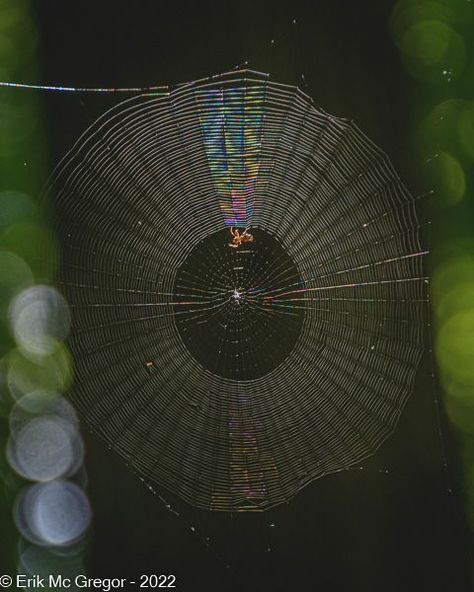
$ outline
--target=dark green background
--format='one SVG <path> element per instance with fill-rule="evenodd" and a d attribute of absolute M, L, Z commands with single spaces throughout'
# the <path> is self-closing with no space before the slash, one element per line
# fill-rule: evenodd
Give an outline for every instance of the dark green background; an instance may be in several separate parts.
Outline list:
<path fill-rule="evenodd" d="M 462 499 L 447 490 L 453 486 L 442 464 L 429 355 L 421 369 L 416 389 L 393 436 L 363 468 L 320 480 L 302 491 L 291 503 L 269 513 L 257 515 L 217 515 L 194 510 L 164 491 L 162 495 L 181 516 L 174 515 L 118 458 L 84 428 L 90 496 L 94 511 L 94 522 L 86 559 L 90 576 L 126 576 L 134 580 L 142 573 L 174 573 L 181 591 L 247 591 L 312 590 L 326 592 L 469 591 L 467 533 L 461 511 Z M 185 81 L 224 71 L 247 60 L 251 68 L 270 72 L 274 81 L 301 85 L 328 113 L 354 119 L 365 132 L 390 155 L 396 167 L 415 193 L 424 189 L 408 147 L 415 116 L 416 86 L 404 71 L 389 33 L 389 15 L 394 3 L 381 0 L 314 0 L 310 2 L 152 2 L 85 1 L 78 3 L 50 0 L 34 3 L 40 29 L 41 78 L 45 83 L 78 86 L 144 86 Z M 57 162 L 90 122 L 120 99 L 120 95 L 103 95 L 41 94 L 45 125 L 50 142 L 51 164 Z"/>

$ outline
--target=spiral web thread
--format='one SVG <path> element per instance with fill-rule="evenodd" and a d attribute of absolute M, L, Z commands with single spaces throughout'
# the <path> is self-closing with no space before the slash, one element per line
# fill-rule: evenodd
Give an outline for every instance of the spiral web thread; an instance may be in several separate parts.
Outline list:
<path fill-rule="evenodd" d="M 90 127 L 56 168 L 47 191 L 55 206 L 57 230 L 65 255 L 59 281 L 71 305 L 74 328 L 70 342 L 76 365 L 76 382 L 72 397 L 88 424 L 144 478 L 165 488 L 197 507 L 222 511 L 263 510 L 287 501 L 309 482 L 324 475 L 349 468 L 374 453 L 393 430 L 411 392 L 422 352 L 427 293 L 415 200 L 400 181 L 387 156 L 350 121 L 328 115 L 297 88 L 269 82 L 266 76 L 246 69 L 183 85 L 169 92 L 139 95 L 116 106 Z M 255 232 L 256 242 L 237 249 L 228 248 L 230 225 Z M 207 362 L 198 361 L 186 344 L 187 334 L 203 343 Z M 258 376 L 258 365 L 267 364 L 269 371 Z"/>

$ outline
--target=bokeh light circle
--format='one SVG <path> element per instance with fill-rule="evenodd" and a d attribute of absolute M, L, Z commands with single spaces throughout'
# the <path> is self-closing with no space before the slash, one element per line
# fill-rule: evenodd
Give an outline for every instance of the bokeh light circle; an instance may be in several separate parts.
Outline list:
<path fill-rule="evenodd" d="M 33 273 L 27 263 L 15 253 L 10 251 L 0 249 L 0 318 L 5 317 L 12 297 L 17 293 L 33 283 L 34 279 Z"/>
<path fill-rule="evenodd" d="M 43 545 L 58 546 L 70 545 L 78 541 L 85 533 L 90 525 L 91 517 L 91 509 L 85 493 L 75 484 L 68 481 L 59 480 L 34 485 L 23 491 L 17 504 L 15 515 L 18 528 L 24 537 L 34 543 Z"/>
<path fill-rule="evenodd" d="M 57 343 L 54 352 L 49 355 L 44 355 L 34 359 L 25 356 L 17 349 L 10 352 L 6 357 L 5 363 L 7 368 L 6 375 L 6 382 L 11 394 L 16 400 L 30 392 L 40 390 L 51 392 L 65 393 L 72 383 L 73 371 L 71 356 L 66 346 L 62 343 Z"/>
<path fill-rule="evenodd" d="M 416 78 L 430 82 L 450 82 L 460 76 L 464 69 L 467 57 L 465 43 L 461 35 L 447 23 L 436 19 L 429 19 L 410 24 L 397 42 L 408 71 Z"/>
<path fill-rule="evenodd" d="M 49 286 L 36 285 L 18 294 L 10 305 L 9 312 L 9 318 L 13 333 L 19 348 L 25 355 L 32 354 L 36 356 L 52 355 L 57 347 L 57 342 L 65 339 L 68 333 L 70 325 L 70 318 L 68 306 L 62 295 L 56 290 Z"/>
<path fill-rule="evenodd" d="M 25 574 L 31 576 L 38 576 L 42 578 L 47 578 L 51 575 L 57 577 L 58 573 L 64 578 L 69 578 L 73 580 L 77 575 L 86 574 L 85 566 L 82 558 L 78 552 L 70 555 L 70 556 L 62 554 L 60 549 L 54 550 L 27 543 L 24 543 L 20 551 L 19 558 L 18 573 Z M 77 590 L 72 584 L 68 589 L 71 590 Z"/>
<path fill-rule="evenodd" d="M 31 420 L 25 423 L 10 436 L 8 448 L 8 455 L 10 463 L 17 472 L 27 479 L 39 481 L 47 481 L 70 475 L 77 469 L 82 460 L 82 448 L 78 434 L 71 431 L 71 426 L 59 417 L 44 415 Z"/>

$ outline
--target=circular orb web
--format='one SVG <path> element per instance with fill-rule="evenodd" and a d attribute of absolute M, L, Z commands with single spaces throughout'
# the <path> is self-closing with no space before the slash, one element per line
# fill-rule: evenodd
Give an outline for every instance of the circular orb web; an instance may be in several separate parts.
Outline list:
<path fill-rule="evenodd" d="M 272 235 L 260 229 L 252 230 L 254 241 L 237 249 L 229 248 L 229 230 L 220 231 L 204 238 L 193 248 L 177 272 L 174 288 L 174 299 L 184 303 L 175 307 L 176 325 L 184 343 L 195 359 L 205 368 L 211 372 L 222 377 L 242 381 L 256 379 L 270 372 L 286 359 L 298 339 L 304 316 L 304 308 L 290 308 L 276 305 L 273 297 L 287 290 L 289 285 L 302 286 L 302 280 L 295 264 L 283 247 Z M 196 312 L 189 314 L 190 307 L 194 307 Z"/>
<path fill-rule="evenodd" d="M 386 156 L 350 121 L 327 114 L 296 88 L 279 85 L 251 71 L 239 71 L 188 84 L 166 92 L 137 96 L 112 108 L 86 131 L 56 169 L 45 193 L 55 206 L 57 233 L 63 247 L 59 284 L 72 308 L 68 342 L 75 360 L 75 382 L 70 396 L 86 422 L 145 479 L 169 490 L 197 507 L 219 511 L 261 511 L 289 500 L 311 481 L 351 466 L 374 453 L 394 429 L 411 392 L 422 352 L 427 294 L 415 203 Z M 232 249 L 231 228 L 248 229 L 255 239 Z"/>

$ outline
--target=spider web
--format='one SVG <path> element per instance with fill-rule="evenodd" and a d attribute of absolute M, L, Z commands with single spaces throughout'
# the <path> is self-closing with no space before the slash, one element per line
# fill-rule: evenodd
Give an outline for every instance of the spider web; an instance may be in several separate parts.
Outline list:
<path fill-rule="evenodd" d="M 264 510 L 288 500 L 313 479 L 353 466 L 373 453 L 393 431 L 411 391 L 423 348 L 423 332 L 427 295 L 415 202 L 400 180 L 387 157 L 350 121 L 328 115 L 297 88 L 276 84 L 256 72 L 238 71 L 180 86 L 170 92 L 140 95 L 117 105 L 89 128 L 55 170 L 47 191 L 55 206 L 57 231 L 64 251 L 59 280 L 71 306 L 74 328 L 69 342 L 76 363 L 76 382 L 71 396 L 88 424 L 143 477 L 165 488 L 199 508 L 223 511 Z M 230 227 L 249 228 L 256 241 L 230 250 Z"/>

